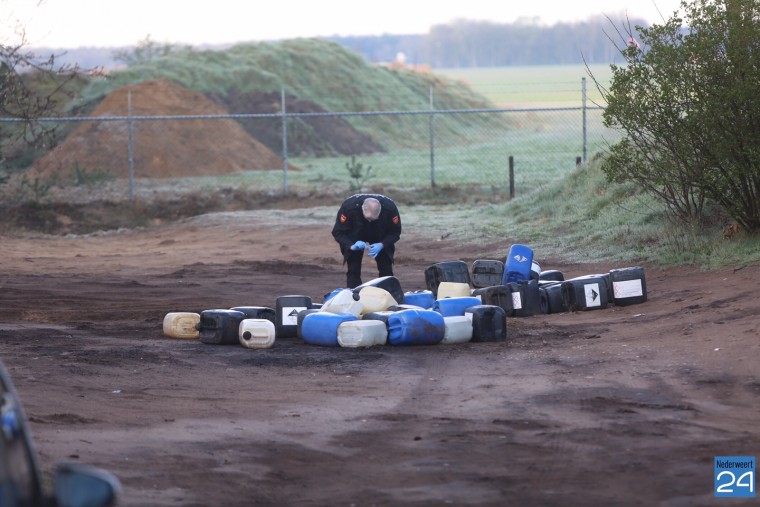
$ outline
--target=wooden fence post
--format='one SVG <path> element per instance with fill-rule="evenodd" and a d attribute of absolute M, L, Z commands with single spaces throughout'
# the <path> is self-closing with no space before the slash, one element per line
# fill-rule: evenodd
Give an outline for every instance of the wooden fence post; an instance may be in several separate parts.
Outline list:
<path fill-rule="evenodd" d="M 514 158 L 511 154 L 509 157 L 509 184 L 510 192 L 509 190 L 510 200 L 514 198 L 515 193 L 514 176 Z"/>

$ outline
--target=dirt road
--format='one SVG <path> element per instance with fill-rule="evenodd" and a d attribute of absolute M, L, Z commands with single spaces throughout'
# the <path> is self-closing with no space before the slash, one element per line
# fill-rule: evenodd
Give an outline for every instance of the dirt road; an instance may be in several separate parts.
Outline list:
<path fill-rule="evenodd" d="M 385 346 L 362 350 L 313 347 L 292 338 L 278 339 L 272 349 L 258 350 L 165 338 L 160 327 L 165 313 L 250 305 L 274 307 L 277 296 L 303 294 L 321 303 L 323 295 L 346 283 L 341 260 L 329 233 L 332 210 L 259 211 L 211 214 L 157 227 L 82 236 L 0 236 L 0 353 L 22 397 L 47 477 L 57 461 L 77 461 L 109 469 L 122 480 L 124 506 L 374 505 L 669 506 L 757 505 L 757 500 L 715 499 L 713 492 L 713 458 L 720 455 L 760 455 L 760 297 L 760 265 L 705 273 L 689 268 L 665 269 L 645 265 L 650 301 L 639 305 L 508 320 L 508 342 L 410 347 Z M 405 290 L 424 289 L 424 268 L 435 262 L 460 258 L 470 263 L 502 244 L 505 255 L 509 239 L 485 245 L 423 237 L 421 228 L 407 223 L 397 253 L 396 274 Z M 567 277 L 601 272 L 621 265 L 570 265 L 538 255 L 544 269 L 561 269 Z M 365 265 L 365 280 L 373 277 L 370 263 Z"/>

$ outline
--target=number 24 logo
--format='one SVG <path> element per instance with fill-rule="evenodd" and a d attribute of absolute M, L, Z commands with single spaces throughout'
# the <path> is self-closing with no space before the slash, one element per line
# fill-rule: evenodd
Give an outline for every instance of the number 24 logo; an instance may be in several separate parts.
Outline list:
<path fill-rule="evenodd" d="M 733 472 L 724 470 L 717 475 L 716 479 L 716 483 L 720 483 L 723 476 L 728 476 L 728 482 L 720 485 L 716 488 L 716 493 L 734 493 L 734 489 L 731 487 L 735 485 L 738 488 L 747 488 L 750 493 L 754 492 L 754 472 L 750 471 L 746 472 L 737 478 Z M 745 479 L 746 477 L 746 482 L 741 482 Z"/>

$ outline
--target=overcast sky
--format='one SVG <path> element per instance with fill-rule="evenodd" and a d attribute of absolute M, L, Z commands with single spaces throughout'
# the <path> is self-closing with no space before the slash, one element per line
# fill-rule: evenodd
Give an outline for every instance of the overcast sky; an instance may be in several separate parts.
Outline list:
<path fill-rule="evenodd" d="M 301 37 L 342 35 L 425 34 L 434 25 L 461 19 L 510 23 L 522 18 L 539 18 L 542 24 L 587 20 L 591 16 L 627 14 L 632 18 L 642 18 L 651 23 L 662 22 L 658 9 L 667 18 L 680 6 L 680 0 L 514 0 L 510 1 L 486 0 L 384 0 L 375 2 L 336 0 L 221 0 L 210 1 L 184 0 L 38 0 L 0 0 L 0 38 L 7 44 L 18 26 L 25 28 L 28 45 L 49 47 L 112 46 L 133 45 L 149 36 L 153 41 L 197 45 L 283 39 Z"/>

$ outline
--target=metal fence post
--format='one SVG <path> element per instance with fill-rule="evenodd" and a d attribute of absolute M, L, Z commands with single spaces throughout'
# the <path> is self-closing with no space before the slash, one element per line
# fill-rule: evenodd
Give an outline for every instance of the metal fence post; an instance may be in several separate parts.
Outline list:
<path fill-rule="evenodd" d="M 128 142 L 128 150 L 129 172 L 129 200 L 134 203 L 135 197 L 134 164 L 134 150 L 132 130 L 132 109 L 131 90 L 128 90 L 127 100 L 128 99 L 127 110 Z"/>
<path fill-rule="evenodd" d="M 585 164 L 587 161 L 587 151 L 588 147 L 587 130 L 587 101 L 586 82 L 586 78 L 582 76 L 582 108 L 583 126 L 582 130 L 583 134 L 583 148 L 582 159 Z"/>
<path fill-rule="evenodd" d="M 284 180 L 283 187 L 284 195 L 288 196 L 288 153 L 287 130 L 286 103 L 284 86 L 281 90 L 281 108 L 282 114 L 283 160 L 283 166 Z"/>
<path fill-rule="evenodd" d="M 430 152 L 431 178 L 431 187 L 436 187 L 435 176 L 435 133 L 434 126 L 435 116 L 432 112 L 434 109 L 433 86 L 429 87 L 429 102 L 431 113 L 429 119 Z"/>
<path fill-rule="evenodd" d="M 514 170 L 514 158 L 511 154 L 508 159 L 509 163 L 509 192 L 510 200 L 514 198 L 515 193 Z"/>

